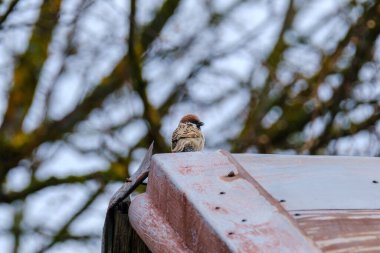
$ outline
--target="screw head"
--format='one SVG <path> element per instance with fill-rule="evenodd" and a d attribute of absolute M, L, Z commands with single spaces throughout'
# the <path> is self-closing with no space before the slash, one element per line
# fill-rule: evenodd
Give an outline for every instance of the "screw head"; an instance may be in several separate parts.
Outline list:
<path fill-rule="evenodd" d="M 227 176 L 228 177 L 234 177 L 235 175 L 234 171 L 232 171 L 228 173 Z"/>

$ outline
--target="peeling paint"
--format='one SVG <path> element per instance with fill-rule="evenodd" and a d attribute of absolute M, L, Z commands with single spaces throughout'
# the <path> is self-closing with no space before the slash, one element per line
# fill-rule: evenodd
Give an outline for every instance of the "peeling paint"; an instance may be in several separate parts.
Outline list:
<path fill-rule="evenodd" d="M 246 252 L 281 253 L 344 252 L 380 252 L 380 184 L 374 184 L 373 180 L 380 178 L 380 158 L 326 157 L 263 155 L 238 154 L 233 156 L 248 174 L 244 176 L 231 161 L 219 152 L 193 152 L 192 153 L 160 154 L 153 157 L 147 192 L 144 197 L 149 205 L 131 205 L 130 216 L 139 222 L 131 222 L 136 231 L 140 231 L 142 239 L 150 243 L 153 252 L 170 252 L 154 246 L 156 244 L 162 246 L 169 237 L 184 250 L 175 252 Z M 153 232 L 149 232 L 149 225 L 153 220 L 161 221 L 154 223 Z M 139 212 L 149 213 L 150 217 L 142 216 Z M 168 235 L 159 237 L 160 232 Z"/>
<path fill-rule="evenodd" d="M 324 252 L 380 252 L 380 210 L 309 210 L 303 211 L 297 210 L 301 215 L 297 217 L 297 221 L 306 233 L 307 235 L 311 237 Z M 377 251 L 373 250 L 377 247 Z"/>

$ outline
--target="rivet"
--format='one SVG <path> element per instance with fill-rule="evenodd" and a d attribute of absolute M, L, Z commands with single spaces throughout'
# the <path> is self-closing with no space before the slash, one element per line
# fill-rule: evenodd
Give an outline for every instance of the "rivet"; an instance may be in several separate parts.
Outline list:
<path fill-rule="evenodd" d="M 234 177 L 235 175 L 234 171 L 232 171 L 228 173 L 227 177 Z"/>

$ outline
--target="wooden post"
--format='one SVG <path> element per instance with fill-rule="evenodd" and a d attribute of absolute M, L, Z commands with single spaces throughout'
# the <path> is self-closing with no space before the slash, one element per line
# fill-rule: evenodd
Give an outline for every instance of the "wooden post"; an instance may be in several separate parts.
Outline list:
<path fill-rule="evenodd" d="M 122 202 L 118 207 L 113 210 L 115 219 L 114 222 L 114 231 L 112 247 L 112 253 L 146 253 L 150 252 L 150 251 L 143 241 L 140 238 L 131 225 L 128 218 L 128 211 L 130 203 L 130 198 L 128 198 L 127 201 Z"/>
<path fill-rule="evenodd" d="M 153 148 L 153 142 L 152 142 L 138 170 L 129 178 L 124 183 L 116 193 L 112 197 L 109 204 L 106 215 L 103 229 L 102 244 L 102 253 L 141 253 L 150 252 L 147 247 L 134 230 L 131 225 L 128 218 L 128 210 L 131 202 L 130 199 L 130 195 L 137 187 L 140 184 L 147 178 L 149 171 Z"/>

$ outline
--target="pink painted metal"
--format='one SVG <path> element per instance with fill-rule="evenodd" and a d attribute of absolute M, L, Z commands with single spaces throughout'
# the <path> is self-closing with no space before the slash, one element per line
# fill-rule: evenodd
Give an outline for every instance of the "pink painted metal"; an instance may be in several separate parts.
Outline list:
<path fill-rule="evenodd" d="M 277 155 L 257 155 L 239 154 L 234 156 L 256 180 L 275 198 L 280 201 L 283 206 L 297 221 L 299 225 L 323 252 L 338 253 L 380 252 L 380 158 L 364 157 L 291 156 Z"/>
<path fill-rule="evenodd" d="M 147 193 L 133 201 L 129 213 L 131 224 L 153 252 L 216 252 L 257 252 L 274 253 L 320 252 L 320 250 L 283 208 L 276 203 L 274 198 L 252 178 L 248 179 L 230 158 L 219 152 L 207 153 L 196 152 L 192 153 L 154 155 L 152 163 L 153 167 L 150 173 Z M 162 245 L 171 245 L 164 249 Z M 169 251 L 175 247 L 179 247 L 174 251 Z"/>
<path fill-rule="evenodd" d="M 233 155 L 245 169 L 276 199 L 286 201 L 281 203 L 288 211 L 303 210 L 330 209 L 380 209 L 380 158 L 368 157 L 319 156 L 262 155 L 242 154 Z"/>
<path fill-rule="evenodd" d="M 216 152 L 208 153 L 195 152 L 189 153 L 155 155 L 152 162 L 153 167 L 150 174 L 147 193 L 136 198 L 132 203 L 129 214 L 132 225 L 153 252 L 273 252 L 308 253 L 321 251 L 330 253 L 349 252 L 380 252 L 380 158 L 307 156 L 262 155 L 240 154 L 232 156 L 227 153 Z"/>
<path fill-rule="evenodd" d="M 152 201 L 147 194 L 141 194 L 134 199 L 130 205 L 129 214 L 131 224 L 152 252 L 179 253 L 192 253 L 186 246 L 183 240 L 176 232 L 166 221 L 165 217 L 163 217 L 161 212 L 157 209 Z"/>
<path fill-rule="evenodd" d="M 380 210 L 310 210 L 306 211 L 296 211 L 291 212 L 297 220 L 299 224 L 304 230 L 309 237 L 313 239 L 318 246 L 325 252 L 343 252 L 356 253 L 369 252 L 376 253 L 380 252 Z"/>

